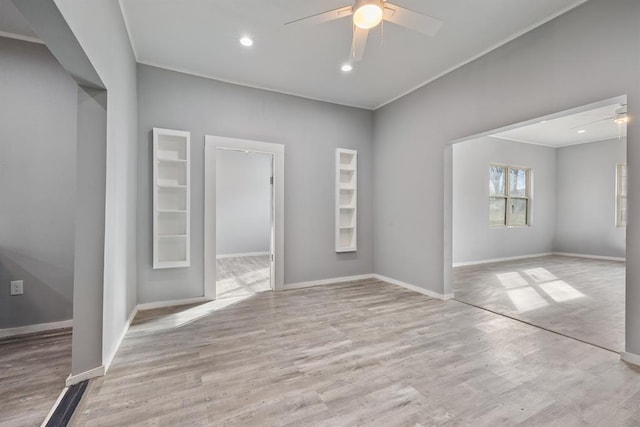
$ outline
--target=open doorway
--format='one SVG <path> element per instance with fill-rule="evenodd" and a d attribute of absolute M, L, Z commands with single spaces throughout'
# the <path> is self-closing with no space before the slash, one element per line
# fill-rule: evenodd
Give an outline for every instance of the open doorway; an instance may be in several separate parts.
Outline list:
<path fill-rule="evenodd" d="M 618 352 L 624 349 L 626 209 L 626 96 L 609 100 L 513 126 L 462 141 L 453 146 L 453 208 L 452 212 L 453 274 L 452 285 L 455 299 L 595 345 Z"/>
<path fill-rule="evenodd" d="M 284 255 L 284 145 L 279 144 L 217 136 L 205 135 L 204 234 L 204 294 L 207 299 L 226 298 L 245 298 L 263 290 L 283 290 Z M 268 250 L 264 250 L 265 223 L 268 223 Z M 247 181 L 248 169 L 253 169 L 252 178 Z M 224 234 L 219 241 L 218 232 Z M 263 278 L 268 276 L 268 286 Z M 219 201 L 217 192 L 222 192 Z M 226 204 L 219 209 L 217 204 Z M 251 212 L 259 209 L 261 213 Z M 218 215 L 223 217 L 218 222 Z M 222 270 L 219 277 L 218 269 Z M 221 182 L 218 188 L 218 178 Z M 241 213 L 236 212 L 241 207 Z"/>
<path fill-rule="evenodd" d="M 225 148 L 217 148 L 216 157 L 216 299 L 248 296 L 260 292 L 272 290 L 273 226 L 273 154 L 253 151 Z"/>

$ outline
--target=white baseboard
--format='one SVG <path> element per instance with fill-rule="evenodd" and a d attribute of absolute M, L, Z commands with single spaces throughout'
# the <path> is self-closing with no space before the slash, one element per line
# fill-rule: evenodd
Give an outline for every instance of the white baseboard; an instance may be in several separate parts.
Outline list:
<path fill-rule="evenodd" d="M 3 329 L 0 329 L 0 338 L 13 337 L 13 336 L 24 335 L 33 333 L 72 327 L 72 319 L 63 321 L 30 325 L 19 327 Z"/>
<path fill-rule="evenodd" d="M 101 366 L 95 368 L 75 375 L 70 375 L 66 380 L 66 386 L 68 387 L 86 380 L 100 376 L 104 376 L 105 372 L 105 368 L 101 364 Z"/>
<path fill-rule="evenodd" d="M 621 359 L 626 362 L 637 366 L 640 366 L 640 355 L 637 355 L 632 353 L 626 352 L 622 352 L 621 355 Z"/>
<path fill-rule="evenodd" d="M 353 281 L 370 279 L 375 276 L 372 274 L 365 274 L 363 275 L 359 275 L 340 277 L 319 280 L 302 282 L 287 284 L 284 285 L 284 290 L 288 290 L 305 288 L 309 287 L 325 285 L 334 284 Z"/>
<path fill-rule="evenodd" d="M 153 309 L 170 307 L 184 305 L 193 304 L 212 301 L 212 299 L 202 296 L 204 297 L 197 297 L 184 299 L 163 301 L 147 303 L 138 304 L 135 310 L 139 311 Z"/>
<path fill-rule="evenodd" d="M 228 254 L 224 254 L 216 255 L 216 259 L 230 258 L 239 257 L 263 256 L 269 255 L 271 253 L 268 251 L 264 252 L 254 252 L 242 253 Z"/>
<path fill-rule="evenodd" d="M 138 311 L 138 306 L 135 306 L 125 324 L 117 341 L 117 342 L 112 351 L 106 358 L 103 362 L 104 370 L 105 374 L 106 374 L 125 336 L 128 331 L 130 326 Z"/>
<path fill-rule="evenodd" d="M 497 258 L 473 261 L 465 262 L 453 263 L 453 268 L 458 267 L 478 265 L 492 263 L 532 258 L 555 255 L 556 256 L 562 256 L 583 258 L 616 261 L 620 261 L 624 262 L 626 259 L 622 257 L 614 257 L 584 254 L 560 252 L 549 252 L 547 253 L 541 253 L 518 256 L 501 258 Z"/>
<path fill-rule="evenodd" d="M 616 257 L 602 256 L 586 254 L 572 253 L 558 252 L 554 252 L 553 255 L 562 256 L 573 257 L 584 258 L 604 260 L 617 261 L 622 261 L 622 262 L 626 261 L 626 258 L 622 257 Z"/>
<path fill-rule="evenodd" d="M 442 294 L 438 293 L 404 282 L 391 278 L 377 274 L 374 274 L 373 277 L 379 280 L 405 288 L 422 294 L 433 298 L 445 301 L 453 298 L 453 294 Z"/>
<path fill-rule="evenodd" d="M 541 253 L 525 255 L 509 257 L 487 259 L 474 261 L 462 262 L 455 262 L 451 265 L 455 268 L 456 267 L 470 266 L 485 264 L 523 259 L 540 257 L 554 255 L 554 252 L 548 252 L 546 253 Z"/>

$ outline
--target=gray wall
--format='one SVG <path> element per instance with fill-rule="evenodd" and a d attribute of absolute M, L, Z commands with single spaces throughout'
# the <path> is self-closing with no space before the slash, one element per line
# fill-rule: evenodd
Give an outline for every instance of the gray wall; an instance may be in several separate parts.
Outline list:
<path fill-rule="evenodd" d="M 272 155 L 261 153 L 246 153 L 242 151 L 218 149 L 216 156 L 216 255 L 222 255 L 264 252 L 270 251 L 271 214 L 271 189 L 270 178 L 272 174 Z"/>
<path fill-rule="evenodd" d="M 2 201 L 0 205 L 0 329 L 72 319 L 73 304 L 74 242 L 77 97 L 77 85 L 43 45 L 14 40 L 0 37 L 0 197 Z M 10 280 L 24 280 L 24 296 L 10 296 Z"/>
<path fill-rule="evenodd" d="M 486 137 L 454 145 L 453 150 L 453 263 L 460 263 L 552 252 L 553 248 L 555 228 L 556 196 L 556 150 L 553 148 Z M 498 163 L 531 168 L 533 181 L 531 199 L 531 225 L 527 227 L 489 227 L 488 204 L 489 190 L 488 186 L 489 168 L 490 163 Z"/>
<path fill-rule="evenodd" d="M 136 64 L 118 2 L 111 0 L 96 0 L 89 2 L 81 0 L 54 0 L 57 6 L 97 72 L 106 86 L 108 99 L 106 131 L 106 185 L 103 316 L 102 355 L 103 362 L 112 355 L 127 320 L 136 305 L 137 273 L 136 240 L 137 133 Z"/>
<path fill-rule="evenodd" d="M 285 144 L 285 209 L 284 216 L 285 284 L 369 273 L 373 271 L 372 146 L 372 112 L 239 86 L 138 64 L 139 139 L 138 196 L 139 230 L 139 288 L 139 303 L 203 296 L 204 135 L 207 134 Z M 191 131 L 191 266 L 186 269 L 152 270 L 152 243 L 151 130 L 154 126 Z M 359 154 L 358 253 L 336 254 L 334 242 L 335 152 L 336 147 L 357 149 Z"/>
<path fill-rule="evenodd" d="M 512 124 L 624 94 L 628 95 L 629 112 L 632 117 L 639 117 L 640 93 L 640 3 L 636 0 L 591 0 L 577 8 L 375 112 L 374 129 L 374 201 L 375 269 L 377 273 L 410 283 L 438 293 L 450 292 L 451 258 L 451 192 L 444 189 L 451 184 L 451 171 L 446 160 L 451 158 L 450 142 Z M 626 311 L 627 350 L 640 355 L 640 265 L 629 262 L 627 270 L 627 307 L 635 307 Z M 634 188 L 640 188 L 640 172 L 634 171 L 634 164 L 640 164 L 640 145 L 633 142 L 640 137 L 640 121 L 632 120 L 628 128 L 629 211 L 632 221 L 636 211 L 640 212 L 640 197 L 635 197 Z M 627 259 L 640 259 L 640 222 L 631 222 L 627 228 Z"/>
<path fill-rule="evenodd" d="M 559 148 L 557 152 L 557 206 L 555 251 L 614 257 L 625 257 L 625 227 L 616 227 L 615 221 L 616 213 L 616 165 L 622 163 L 626 163 L 626 140 L 615 140 L 604 141 Z"/>

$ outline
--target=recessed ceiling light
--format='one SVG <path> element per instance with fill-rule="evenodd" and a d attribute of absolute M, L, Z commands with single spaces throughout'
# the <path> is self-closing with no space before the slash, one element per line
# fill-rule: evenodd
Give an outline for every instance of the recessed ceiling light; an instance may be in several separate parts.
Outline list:
<path fill-rule="evenodd" d="M 582 134 L 586 133 L 586 130 L 582 129 L 577 131 L 578 134 Z"/>
<path fill-rule="evenodd" d="M 242 45 L 246 47 L 250 47 L 253 45 L 253 41 L 250 37 L 246 36 L 243 36 L 240 40 L 241 45 Z"/>
<path fill-rule="evenodd" d="M 344 64 L 341 66 L 341 70 L 344 72 L 348 72 L 352 71 L 353 68 L 351 64 Z"/>
<path fill-rule="evenodd" d="M 538 123 L 541 124 L 547 123 L 547 120 L 543 120 Z"/>

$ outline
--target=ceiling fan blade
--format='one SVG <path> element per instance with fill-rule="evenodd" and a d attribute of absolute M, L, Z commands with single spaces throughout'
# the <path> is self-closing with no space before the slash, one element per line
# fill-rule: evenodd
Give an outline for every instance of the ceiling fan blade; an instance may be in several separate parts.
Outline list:
<path fill-rule="evenodd" d="M 583 128 L 591 125 L 609 120 L 611 120 L 615 118 L 614 116 L 610 116 L 605 118 L 604 118 L 579 125 L 571 128 L 571 130 L 574 130 L 579 128 Z"/>
<path fill-rule="evenodd" d="M 284 25 L 289 25 L 293 26 L 302 25 L 314 25 L 319 24 L 344 17 L 349 16 L 353 14 L 353 7 L 351 6 L 344 7 L 320 13 L 285 23 Z"/>
<path fill-rule="evenodd" d="M 444 22 L 435 18 L 386 2 L 384 4 L 384 19 L 395 24 L 402 26 L 429 36 L 435 36 L 444 24 Z"/>
<path fill-rule="evenodd" d="M 369 30 L 367 29 L 362 29 L 354 25 L 353 37 L 351 51 L 351 57 L 353 62 L 356 62 L 362 60 L 366 46 Z"/>

